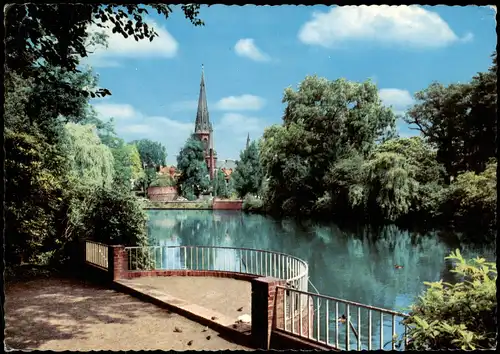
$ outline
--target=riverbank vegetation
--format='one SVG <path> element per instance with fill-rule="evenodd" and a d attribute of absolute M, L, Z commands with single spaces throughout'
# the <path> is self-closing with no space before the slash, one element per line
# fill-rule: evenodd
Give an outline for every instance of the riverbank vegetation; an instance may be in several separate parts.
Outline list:
<path fill-rule="evenodd" d="M 496 264 L 479 257 L 471 260 L 465 260 L 457 249 L 445 259 L 455 262 L 452 272 L 463 280 L 455 284 L 439 281 L 440 282 L 424 283 L 429 287 L 412 307 L 409 318 L 404 321 L 410 328 L 408 335 L 410 339 L 408 350 L 469 350 L 492 349 L 496 348 L 497 330 L 496 320 L 497 308 L 496 290 L 497 272 Z"/>
<path fill-rule="evenodd" d="M 445 86 L 435 83 L 415 94 L 416 103 L 401 117 L 395 116 L 391 109 L 382 105 L 375 85 L 371 82 L 355 83 L 340 79 L 332 81 L 317 77 L 306 77 L 296 91 L 289 87 L 285 91 L 283 101 L 286 105 L 282 124 L 267 128 L 258 146 L 259 161 L 252 160 L 252 169 L 263 171 L 261 188 L 254 190 L 237 189 L 242 197 L 249 193 L 263 196 L 263 203 L 254 198 L 247 198 L 244 208 L 280 216 L 292 216 L 301 218 L 348 219 L 363 220 L 367 223 L 391 223 L 435 226 L 482 234 L 491 240 L 496 230 L 496 171 L 497 167 L 496 132 L 497 119 L 496 104 L 496 81 L 497 61 L 494 53 L 492 66 L 487 72 L 479 73 L 468 83 Z M 399 137 L 394 128 L 399 117 L 421 134 L 413 137 Z M 250 168 L 244 163 L 235 170 L 235 176 L 243 176 L 255 186 L 258 172 L 248 176 L 244 172 Z"/>
<path fill-rule="evenodd" d="M 132 40 L 152 40 L 158 34 L 143 21 L 148 9 L 141 5 L 126 5 L 122 6 L 85 4 L 15 4 L 6 6 L 6 51 L 4 137 L 5 141 L 5 258 L 7 268 L 13 269 L 22 264 L 52 265 L 62 270 L 72 260 L 78 260 L 79 244 L 82 240 L 89 239 L 103 242 L 139 245 L 147 243 L 145 214 L 136 197 L 131 194 L 131 181 L 138 181 L 147 175 L 140 160 L 141 144 L 126 144 L 114 134 L 112 121 L 106 123 L 100 120 L 92 109 L 89 100 L 111 94 L 108 89 L 100 88 L 93 71 L 79 67 L 81 59 L 87 56 L 90 45 L 106 45 L 106 38 L 103 33 L 89 33 L 88 26 L 112 25 L 116 33 Z M 195 26 L 204 24 L 197 18 L 199 5 L 187 5 L 180 7 L 186 16 Z M 148 6 L 167 18 L 172 10 L 168 5 L 157 4 Z"/>

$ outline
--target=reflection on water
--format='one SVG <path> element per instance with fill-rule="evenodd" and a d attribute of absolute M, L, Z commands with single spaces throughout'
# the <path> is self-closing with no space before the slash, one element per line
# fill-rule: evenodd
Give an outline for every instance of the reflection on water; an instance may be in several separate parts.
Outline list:
<path fill-rule="evenodd" d="M 321 294 L 398 311 L 407 311 L 411 303 L 424 289 L 423 281 L 453 280 L 453 275 L 450 271 L 452 264 L 443 258 L 456 248 L 460 248 L 464 256 L 469 257 L 480 255 L 490 260 L 495 260 L 495 247 L 473 248 L 443 239 L 438 232 L 420 234 L 402 230 L 391 224 L 377 231 L 366 228 L 350 231 L 340 228 L 334 224 L 300 224 L 292 220 L 276 220 L 265 216 L 244 214 L 239 212 L 223 211 L 189 211 L 175 210 L 161 211 L 149 211 L 149 235 L 154 244 L 166 246 L 218 246 L 254 248 L 282 252 L 299 257 L 308 263 L 310 280 Z M 220 261 L 220 257 L 215 257 L 216 267 Z M 179 253 L 176 257 L 180 260 L 185 256 Z M 400 269 L 396 269 L 395 264 L 404 266 Z M 390 332 L 390 320 L 387 332 Z"/>

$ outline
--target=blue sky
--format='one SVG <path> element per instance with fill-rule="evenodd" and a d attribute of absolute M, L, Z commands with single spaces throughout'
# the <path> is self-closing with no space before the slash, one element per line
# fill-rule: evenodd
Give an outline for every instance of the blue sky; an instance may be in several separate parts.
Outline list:
<path fill-rule="evenodd" d="M 490 56 L 496 47 L 495 8 L 473 6 L 464 7 L 376 6 L 235 6 L 202 6 L 199 17 L 205 21 L 205 27 L 193 27 L 178 9 L 167 21 L 153 14 L 148 20 L 160 35 L 151 42 L 123 38 L 119 35 L 110 34 L 108 48 L 98 48 L 85 61 L 99 75 L 100 85 L 111 90 L 113 96 L 91 101 L 102 118 L 115 117 L 117 133 L 126 140 L 148 138 L 163 143 L 167 149 L 167 164 L 175 164 L 177 154 L 194 127 L 202 64 L 204 64 L 210 118 L 214 127 L 214 143 L 220 159 L 237 159 L 248 135 L 253 139 L 259 138 L 267 126 L 281 123 L 284 106 L 281 102 L 284 89 L 289 86 L 296 87 L 306 76 L 315 74 L 332 80 L 342 77 L 354 81 L 363 81 L 370 78 L 377 84 L 382 101 L 402 113 L 412 102 L 413 93 L 425 88 L 435 80 L 443 83 L 466 82 L 479 71 L 485 71 L 491 63 Z M 401 136 L 415 135 L 402 121 L 397 123 Z"/>

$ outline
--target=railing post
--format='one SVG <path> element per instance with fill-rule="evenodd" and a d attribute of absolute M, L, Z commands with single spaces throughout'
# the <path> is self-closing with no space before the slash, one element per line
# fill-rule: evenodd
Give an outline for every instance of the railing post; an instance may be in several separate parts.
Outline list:
<path fill-rule="evenodd" d="M 251 306 L 252 336 L 252 341 L 257 348 L 268 350 L 270 349 L 271 333 L 276 324 L 276 320 L 283 317 L 283 313 L 277 313 L 277 310 L 284 311 L 283 307 L 283 299 L 280 300 L 277 295 L 279 292 L 283 297 L 284 292 L 280 289 L 275 288 L 278 286 L 285 286 L 286 281 L 268 277 L 253 278 L 251 282 L 252 290 Z"/>
<path fill-rule="evenodd" d="M 110 276 L 110 280 L 113 281 L 125 278 L 127 278 L 128 266 L 128 256 L 125 249 L 124 245 L 108 245 L 108 264 L 109 266 L 108 271 Z"/>

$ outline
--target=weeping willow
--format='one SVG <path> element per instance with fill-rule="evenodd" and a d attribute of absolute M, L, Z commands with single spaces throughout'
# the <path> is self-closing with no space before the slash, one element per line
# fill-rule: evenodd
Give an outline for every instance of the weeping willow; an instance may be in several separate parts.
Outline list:
<path fill-rule="evenodd" d="M 112 186 L 114 174 L 114 159 L 111 151 L 106 145 L 102 144 L 95 130 L 95 126 L 91 125 L 82 125 L 71 123 L 65 125 L 67 136 L 68 153 L 72 168 L 70 175 L 84 188 L 94 189 L 102 187 L 109 188 Z"/>
<path fill-rule="evenodd" d="M 410 165 L 404 156 L 397 153 L 385 152 L 376 153 L 368 163 L 368 174 L 371 196 L 375 198 L 378 205 L 385 217 L 390 220 L 394 220 L 408 212 L 411 205 L 412 201 L 416 196 L 418 189 L 418 183 L 415 179 L 415 166 Z"/>

